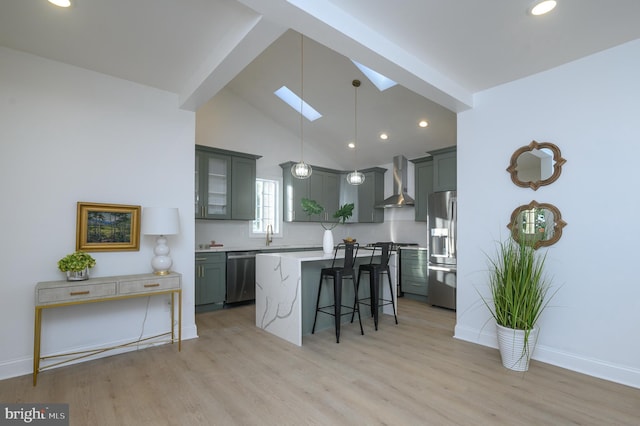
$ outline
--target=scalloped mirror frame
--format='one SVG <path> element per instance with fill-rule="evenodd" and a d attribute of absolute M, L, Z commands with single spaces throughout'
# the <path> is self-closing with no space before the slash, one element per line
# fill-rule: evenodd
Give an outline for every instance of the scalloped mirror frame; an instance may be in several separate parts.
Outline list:
<path fill-rule="evenodd" d="M 539 203 L 534 200 L 527 205 L 522 205 L 518 207 L 512 212 L 510 222 L 507 227 L 511 232 L 511 236 L 515 241 L 519 241 L 519 233 L 517 228 L 513 226 L 516 222 L 521 212 L 537 208 L 545 209 L 549 210 L 553 213 L 554 219 L 553 235 L 550 239 L 537 241 L 531 246 L 535 249 L 542 247 L 550 246 L 556 243 L 562 237 L 562 229 L 568 224 L 562 219 L 561 214 L 558 208 L 551 204 L 545 203 Z"/>
<path fill-rule="evenodd" d="M 560 150 L 555 144 L 548 142 L 544 142 L 540 143 L 534 140 L 528 145 L 520 148 L 514 152 L 511 158 L 509 167 L 506 169 L 510 174 L 514 184 L 520 187 L 529 187 L 535 191 L 541 186 L 549 185 L 558 179 L 561 173 L 562 165 L 566 163 L 566 159 L 562 158 Z M 546 148 L 553 152 L 554 170 L 551 176 L 546 179 L 538 181 L 522 181 L 518 178 L 517 161 L 520 155 L 526 152 L 530 152 L 536 149 L 540 150 Z"/>

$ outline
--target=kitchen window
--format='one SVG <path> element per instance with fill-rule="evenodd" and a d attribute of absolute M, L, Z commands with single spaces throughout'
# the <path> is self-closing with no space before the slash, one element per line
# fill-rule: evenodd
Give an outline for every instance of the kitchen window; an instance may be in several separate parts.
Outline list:
<path fill-rule="evenodd" d="M 269 225 L 272 225 L 272 235 L 280 235 L 281 225 L 281 209 L 278 207 L 281 206 L 280 195 L 281 182 L 277 180 L 256 178 L 256 211 L 255 215 L 256 219 L 252 223 L 252 228 L 251 232 L 252 236 L 265 236 Z"/>

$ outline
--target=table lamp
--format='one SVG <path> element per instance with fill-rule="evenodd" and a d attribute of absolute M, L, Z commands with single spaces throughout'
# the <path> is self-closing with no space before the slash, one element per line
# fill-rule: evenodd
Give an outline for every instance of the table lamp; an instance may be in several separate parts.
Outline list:
<path fill-rule="evenodd" d="M 172 260 L 169 255 L 170 250 L 167 244 L 166 235 L 174 235 L 179 233 L 179 215 L 178 208 L 154 207 L 145 207 L 142 216 L 142 233 L 145 235 L 157 235 L 156 245 L 154 249 L 154 256 L 150 262 L 155 274 L 160 275 L 167 275 L 170 271 Z"/>

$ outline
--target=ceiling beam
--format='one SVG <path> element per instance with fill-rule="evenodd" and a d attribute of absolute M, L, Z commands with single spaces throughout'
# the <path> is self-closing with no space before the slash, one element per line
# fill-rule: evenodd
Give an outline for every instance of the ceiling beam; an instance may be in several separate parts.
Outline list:
<path fill-rule="evenodd" d="M 262 0 L 238 0 L 266 18 L 286 28 L 291 28 L 307 36 L 341 54 L 357 61 L 387 76 L 412 91 L 454 112 L 460 112 L 473 107 L 473 93 L 409 53 L 401 47 L 387 39 L 379 32 L 372 30 L 354 17 L 348 14 L 328 0 L 286 0 L 275 2 L 266 2 Z"/>
<path fill-rule="evenodd" d="M 199 68 L 193 75 L 179 95 L 180 108 L 191 111 L 195 111 L 214 96 L 223 88 L 241 71 L 271 44 L 285 32 L 287 28 L 278 25 L 257 15 L 254 19 L 247 21 L 245 26 L 239 28 L 219 42 L 217 46 L 211 50 L 211 54 L 204 60 Z"/>

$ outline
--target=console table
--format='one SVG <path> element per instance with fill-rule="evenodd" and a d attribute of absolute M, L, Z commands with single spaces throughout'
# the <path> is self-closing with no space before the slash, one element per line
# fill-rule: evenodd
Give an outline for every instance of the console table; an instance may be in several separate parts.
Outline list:
<path fill-rule="evenodd" d="M 33 359 L 33 385 L 37 385 L 37 376 L 39 372 L 52 367 L 115 349 L 126 347 L 140 342 L 170 335 L 172 344 L 176 341 L 174 324 L 175 314 L 175 296 L 178 296 L 178 314 L 177 318 L 178 334 L 178 350 L 181 351 L 182 324 L 181 326 L 182 311 L 181 274 L 173 272 L 166 275 L 145 274 L 92 278 L 82 281 L 57 281 L 41 282 L 36 285 L 35 292 L 34 354 Z M 131 342 L 111 347 L 42 357 L 40 353 L 42 310 L 65 306 L 153 296 L 158 295 L 171 295 L 171 331 Z M 40 365 L 40 360 L 76 356 L 71 359 L 64 360 L 42 367 Z"/>

